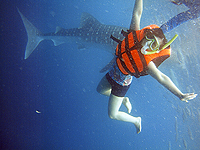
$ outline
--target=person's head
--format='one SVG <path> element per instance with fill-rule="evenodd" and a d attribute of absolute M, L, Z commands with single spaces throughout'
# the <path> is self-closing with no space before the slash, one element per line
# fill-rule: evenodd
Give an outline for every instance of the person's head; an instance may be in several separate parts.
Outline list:
<path fill-rule="evenodd" d="M 146 29 L 144 32 L 145 35 L 142 41 L 141 42 L 142 47 L 141 51 L 144 55 L 145 54 L 153 52 L 155 53 L 160 51 L 162 48 L 167 42 L 167 40 L 162 31 L 160 28 L 157 28 L 153 29 Z"/>

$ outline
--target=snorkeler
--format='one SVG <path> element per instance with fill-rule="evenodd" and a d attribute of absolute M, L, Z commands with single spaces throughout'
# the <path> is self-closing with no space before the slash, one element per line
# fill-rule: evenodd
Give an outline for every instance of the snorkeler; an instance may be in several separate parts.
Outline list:
<path fill-rule="evenodd" d="M 116 53 L 115 62 L 108 73 L 102 78 L 97 88 L 98 92 L 109 97 L 108 110 L 108 114 L 110 118 L 118 120 L 132 123 L 135 125 L 137 133 L 141 133 L 141 117 L 135 117 L 128 114 L 132 111 L 132 106 L 130 102 L 128 97 L 125 96 L 131 84 L 133 75 L 137 78 L 142 77 L 140 76 L 150 75 L 171 92 L 175 95 L 182 101 L 189 102 L 187 101 L 195 98 L 198 94 L 191 93 L 183 94 L 173 83 L 170 78 L 157 69 L 158 66 L 171 55 L 171 50 L 170 45 L 177 36 L 176 34 L 168 43 L 164 35 L 162 30 L 156 25 L 150 25 L 140 30 L 140 21 L 143 9 L 143 0 L 135 0 L 135 4 L 131 21 L 130 28 L 127 32 L 123 31 L 121 32 L 125 37 L 123 41 L 121 41 L 111 35 L 112 39 L 118 42 Z M 128 109 L 128 113 L 123 112 L 119 110 L 122 103 Z"/>
<path fill-rule="evenodd" d="M 195 19 L 199 17 L 200 15 L 200 1 L 198 0 L 171 0 L 171 2 L 177 5 L 179 5 L 183 4 L 189 8 L 189 10 L 185 11 L 181 13 L 180 13 L 172 18 L 168 21 L 163 24 L 160 28 L 162 29 L 163 33 L 169 32 L 170 31 L 181 24 L 188 21 L 189 20 Z"/>

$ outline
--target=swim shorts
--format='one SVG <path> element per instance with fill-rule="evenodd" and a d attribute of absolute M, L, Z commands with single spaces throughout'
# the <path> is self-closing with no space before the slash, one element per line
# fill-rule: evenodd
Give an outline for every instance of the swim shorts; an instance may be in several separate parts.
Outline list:
<path fill-rule="evenodd" d="M 127 86 L 123 86 L 114 81 L 110 76 L 108 72 L 106 75 L 106 78 L 111 85 L 112 87 L 111 94 L 112 94 L 119 97 L 124 97 L 128 90 L 131 84 L 130 84 Z"/>

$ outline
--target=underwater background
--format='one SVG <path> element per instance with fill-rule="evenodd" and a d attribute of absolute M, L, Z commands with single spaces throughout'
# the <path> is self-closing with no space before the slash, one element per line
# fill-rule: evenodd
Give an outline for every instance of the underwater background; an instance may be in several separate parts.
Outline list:
<path fill-rule="evenodd" d="M 147 76 L 137 79 L 134 78 L 130 89 L 127 94 L 133 106 L 132 116 L 142 116 L 142 132 L 137 135 L 134 124 L 109 119 L 107 112 L 108 98 L 97 93 L 96 88 L 99 82 L 104 75 L 98 72 L 114 57 L 111 53 L 94 46 L 90 48 L 83 50 L 78 49 L 76 43 L 72 41 L 66 43 L 55 47 L 52 41 L 48 40 L 42 41 L 28 59 L 24 60 L 24 54 L 27 41 L 27 34 L 25 28 L 18 12 L 17 8 L 26 16 L 28 20 L 44 33 L 55 32 L 56 25 L 67 29 L 79 27 L 81 14 L 85 12 L 89 13 L 102 23 L 110 25 L 115 25 L 129 28 L 133 8 L 134 4 L 134 0 L 45 0 L 1 0 L 0 11 L 0 38 L 1 36 L 0 65 L 1 69 L 0 76 L 0 107 L 1 111 L 0 136 L 0 149 L 5 150 L 64 150 L 68 149 L 73 150 L 137 150 L 180 150 L 185 149 L 198 150 L 200 146 L 200 100 L 199 96 L 188 103 L 182 102 L 151 77 Z M 159 68 L 163 73 L 169 76 L 172 80 L 183 93 L 190 92 L 200 93 L 200 62 L 199 58 L 200 36 L 200 18 L 186 22 L 166 34 L 167 39 L 172 38 L 176 33 L 180 36 L 172 43 L 172 56 L 163 63 Z M 144 6 L 143 15 L 141 21 L 141 28 L 151 24 L 161 25 L 175 15 L 188 9 L 183 5 L 177 6 L 173 4 L 168 0 L 144 0 Z M 126 111 L 123 105 L 121 110 Z"/>

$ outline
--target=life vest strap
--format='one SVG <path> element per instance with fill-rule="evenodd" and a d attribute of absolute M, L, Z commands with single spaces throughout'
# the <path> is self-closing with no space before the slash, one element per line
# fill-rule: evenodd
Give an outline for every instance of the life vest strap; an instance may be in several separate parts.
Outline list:
<path fill-rule="evenodd" d="M 124 37 L 129 36 L 127 35 L 131 32 L 128 30 L 128 32 L 127 32 L 122 29 L 121 32 L 121 33 Z"/>
<path fill-rule="evenodd" d="M 122 57 L 118 57 L 119 60 L 119 59 L 122 66 L 127 73 L 131 75 L 134 75 L 135 76 L 135 74 L 130 71 L 127 67 L 124 61 L 124 62 Z M 117 64 L 118 65 L 118 64 Z M 119 67 L 119 66 L 118 67 Z"/>
<path fill-rule="evenodd" d="M 137 37 L 136 32 L 137 31 L 132 31 L 135 45 L 134 46 L 130 48 L 130 50 L 135 49 L 139 50 L 138 51 L 139 56 L 143 65 L 143 69 L 144 67 L 143 72 L 139 73 L 142 74 L 147 74 L 145 70 L 146 67 L 147 69 L 147 63 L 144 56 L 141 52 L 140 49 L 141 51 L 142 46 Z"/>
<path fill-rule="evenodd" d="M 119 44 L 122 42 L 122 41 L 118 39 L 112 35 L 111 34 L 110 38 Z"/>
<path fill-rule="evenodd" d="M 138 74 L 140 74 L 136 64 L 134 60 L 132 55 L 131 54 L 129 47 L 128 34 L 126 34 L 125 39 L 125 51 L 131 63 L 134 70 L 135 70 L 135 74 L 138 79 L 140 75 Z M 131 74 L 132 76 L 132 73 Z"/>
<path fill-rule="evenodd" d="M 147 74 L 146 71 L 147 64 L 143 54 L 140 51 L 140 50 L 142 46 L 139 41 L 137 37 L 136 31 L 130 30 L 129 29 L 126 33 L 123 29 L 121 32 L 125 38 L 125 51 L 121 53 L 121 47 L 122 41 L 118 39 L 111 35 L 111 37 L 109 37 L 118 43 L 118 49 L 117 60 L 118 58 L 120 62 L 125 71 L 129 74 L 136 77 L 136 78 L 140 78 L 139 77 Z M 137 66 L 134 58 L 133 57 L 131 53 L 132 50 L 137 50 L 144 69 L 140 72 Z M 126 65 L 123 59 L 123 54 L 125 53 L 127 55 L 135 72 L 131 72 L 127 66 Z M 128 36 L 132 31 L 134 42 L 134 46 L 130 47 L 129 46 Z"/>

